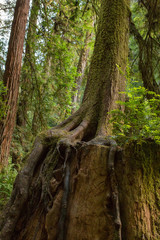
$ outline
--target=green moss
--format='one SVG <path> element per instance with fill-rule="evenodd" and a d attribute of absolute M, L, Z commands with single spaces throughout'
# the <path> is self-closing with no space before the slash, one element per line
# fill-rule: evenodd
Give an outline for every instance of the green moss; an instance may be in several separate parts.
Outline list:
<path fill-rule="evenodd" d="M 39 136 L 38 136 L 43 144 L 49 146 L 55 146 L 60 140 L 61 139 L 68 136 L 70 134 L 67 131 L 59 129 L 54 129 L 56 130 L 50 130 L 40 133 Z"/>
<path fill-rule="evenodd" d="M 133 141 L 126 145 L 125 148 L 126 156 L 128 160 L 131 171 L 130 181 L 134 185 L 134 189 L 130 190 L 129 188 L 128 191 L 134 199 L 130 199 L 131 203 L 129 205 L 134 207 L 134 200 L 138 206 L 139 212 L 139 217 L 137 217 L 137 223 L 138 227 L 137 232 L 137 238 L 144 234 L 149 239 L 160 239 L 160 219 L 159 215 L 160 205 L 160 154 L 159 145 L 154 142 L 155 141 L 148 141 L 137 144 L 137 142 Z M 148 231 L 146 224 L 150 224 L 151 232 Z M 138 238 L 141 239 L 143 238 Z"/>

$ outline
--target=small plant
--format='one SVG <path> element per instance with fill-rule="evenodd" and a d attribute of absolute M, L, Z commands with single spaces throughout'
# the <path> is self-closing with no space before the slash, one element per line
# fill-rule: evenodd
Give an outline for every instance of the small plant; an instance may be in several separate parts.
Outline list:
<path fill-rule="evenodd" d="M 15 168 L 14 164 L 12 164 L 9 160 L 9 162 L 8 166 L 3 169 L 1 173 L 0 171 L 0 197 L 1 195 L 0 200 L 0 209 L 2 209 L 2 208 L 9 199 L 11 192 L 13 188 L 13 183 L 17 174 L 17 170 Z"/>
<path fill-rule="evenodd" d="M 155 140 L 155 142 L 160 143 L 160 95 L 156 94 L 155 92 L 147 91 L 144 87 L 140 86 L 136 86 L 137 82 L 133 82 L 132 85 L 130 83 L 126 91 L 119 94 L 125 94 L 127 100 L 125 102 L 121 101 L 117 102 L 121 105 L 125 106 L 125 111 L 123 112 L 117 109 L 110 112 L 111 116 L 111 121 L 113 128 L 113 134 L 117 140 L 121 143 L 128 142 L 126 141 L 132 140 L 143 141 L 148 138 Z"/>

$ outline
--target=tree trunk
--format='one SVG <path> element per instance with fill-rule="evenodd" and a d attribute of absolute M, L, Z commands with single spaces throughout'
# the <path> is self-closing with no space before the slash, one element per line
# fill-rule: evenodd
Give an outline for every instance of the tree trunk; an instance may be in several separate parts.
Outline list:
<path fill-rule="evenodd" d="M 125 80 L 117 65 L 125 72 L 126 63 L 128 52 L 129 1 L 130 0 L 116 0 L 111 3 L 109 0 L 102 0 L 98 30 L 86 88 L 82 104 L 78 111 L 69 118 L 56 127 L 37 138 L 34 148 L 28 159 L 25 167 L 19 174 L 16 179 L 13 192 L 10 201 L 6 207 L 0 223 L 1 235 L 1 240 L 19 239 L 27 240 L 34 239 L 38 240 L 47 239 L 58 240 L 105 239 L 116 239 L 121 240 L 123 235 L 122 229 L 123 225 L 129 228 L 129 224 L 124 216 L 124 224 L 121 219 L 121 188 L 120 178 L 117 172 L 119 168 L 116 167 L 116 153 L 118 149 L 117 144 L 110 137 L 106 137 L 111 129 L 107 126 L 108 118 L 108 111 L 118 106 L 116 100 L 120 99 L 119 91 L 123 91 L 125 87 Z M 123 166 L 123 161 L 119 159 L 120 163 L 120 171 Z M 133 225 L 133 231 L 136 237 L 138 232 L 136 232 Z M 123 190 L 125 194 L 128 186 Z"/>
<path fill-rule="evenodd" d="M 136 240 L 149 239 L 151 240 L 156 239 L 160 239 L 160 220 L 159 216 L 160 202 L 160 197 L 159 193 L 160 181 L 159 173 L 158 172 L 160 168 L 160 152 L 159 145 L 156 145 L 153 141 L 149 141 L 142 144 L 137 144 L 135 141 L 125 147 L 123 154 L 122 162 L 117 163 L 117 177 L 119 188 L 119 193 L 121 213 L 122 229 L 122 239 L 129 240 L 131 239 Z"/>
<path fill-rule="evenodd" d="M 16 117 L 17 103 L 19 87 L 19 82 L 21 67 L 23 47 L 24 38 L 25 34 L 25 30 L 27 19 L 29 8 L 29 0 L 17 0 L 12 28 L 10 38 L 6 66 L 4 74 L 4 84 L 7 89 L 7 93 L 4 97 L 6 102 L 7 108 L 7 113 L 5 119 L 1 122 L 0 127 L 0 143 L 1 147 L 0 158 L 0 168 L 7 164 L 11 141 Z"/>
<path fill-rule="evenodd" d="M 143 38 L 138 31 L 135 26 L 134 23 L 131 23 L 130 26 L 130 30 L 131 32 L 134 36 L 138 44 L 139 50 L 139 69 L 141 74 L 144 87 L 149 91 L 152 91 L 156 93 L 156 94 L 160 94 L 160 88 L 155 79 L 154 69 L 153 62 L 153 42 L 154 40 L 150 37 L 149 33 L 148 35 L 144 40 Z M 148 94 L 148 98 L 150 98 L 153 96 Z"/>
<path fill-rule="evenodd" d="M 76 109 L 78 104 L 80 104 L 80 89 L 84 75 L 86 67 L 89 54 L 89 50 L 88 43 L 89 43 L 91 39 L 93 34 L 88 31 L 87 31 L 84 43 L 84 45 L 81 50 L 79 59 L 77 68 L 77 72 L 79 75 L 75 80 L 76 86 L 73 90 L 75 91 L 75 93 L 72 100 L 73 104 L 72 114 L 73 113 L 74 113 Z"/>
<path fill-rule="evenodd" d="M 32 95 L 32 90 L 31 90 L 33 83 L 32 84 L 33 73 L 32 72 L 35 67 L 35 63 L 36 39 L 36 29 L 38 14 L 40 6 L 40 1 L 38 0 L 34 0 L 33 2 L 32 0 L 32 5 L 31 14 L 29 20 L 29 24 L 27 36 L 25 53 L 22 70 L 22 74 L 20 86 L 21 90 L 21 92 L 19 100 L 19 104 L 17 114 L 17 125 L 20 126 L 25 127 L 28 116 L 27 117 L 27 112 L 29 108 L 30 104 L 30 102 L 29 98 L 32 98 L 31 93 Z"/>
<path fill-rule="evenodd" d="M 0 226 L 4 226 L 1 233 L 1 240 L 30 240 L 34 239 L 41 240 L 55 240 L 59 239 L 74 240 L 97 240 L 95 239 L 108 240 L 120 239 L 129 240 L 137 240 L 148 239 L 152 240 L 160 238 L 160 231 L 159 227 L 160 223 L 159 214 L 160 200 L 159 193 L 160 183 L 159 178 L 160 160 L 160 153 L 159 146 L 154 144 L 154 142 L 150 142 L 139 145 L 133 142 L 125 146 L 123 152 L 117 148 L 117 152 L 114 160 L 114 175 L 109 166 L 112 147 L 105 146 L 109 144 L 104 138 L 91 141 L 87 143 L 81 143 L 67 152 L 64 145 L 59 145 L 60 149 L 56 148 L 56 143 L 57 139 L 54 137 L 48 146 L 44 146 L 37 142 L 33 151 L 28 160 L 28 164 L 19 175 L 16 180 L 14 190 L 10 202 L 6 208 L 6 215 L 1 219 Z M 64 170 L 61 165 L 66 159 L 67 178 L 64 174 Z"/>

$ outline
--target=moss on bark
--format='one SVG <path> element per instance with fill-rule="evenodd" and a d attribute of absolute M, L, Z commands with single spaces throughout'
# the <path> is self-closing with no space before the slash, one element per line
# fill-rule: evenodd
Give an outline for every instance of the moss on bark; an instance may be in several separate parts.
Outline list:
<path fill-rule="evenodd" d="M 159 201 L 159 196 L 157 197 L 159 190 L 159 181 L 160 177 L 159 173 L 160 169 L 160 153 L 159 146 L 152 141 L 146 141 L 140 145 L 135 142 L 131 143 L 125 147 L 123 159 L 123 168 L 118 172 L 117 172 L 120 189 L 119 188 L 121 207 L 121 214 L 123 225 L 122 230 L 123 234 L 122 235 L 124 239 L 160 239 L 160 234 Z M 129 221 L 130 227 L 128 224 Z"/>
<path fill-rule="evenodd" d="M 159 216 L 160 206 L 160 153 L 159 146 L 152 141 L 145 142 L 140 145 L 135 142 L 130 143 L 124 147 L 123 151 L 118 148 L 112 166 L 108 165 L 110 154 L 110 147 L 107 139 L 97 138 L 87 143 L 80 142 L 69 150 L 71 151 L 67 158 L 68 164 L 70 171 L 68 199 L 65 206 L 66 210 L 66 215 L 64 223 L 64 231 L 65 235 L 62 239 L 73 240 L 78 239 L 95 240 L 99 239 L 116 240 L 116 239 L 135 240 L 149 239 L 151 240 L 160 239 L 160 220 Z M 0 224 L 2 231 L 1 239 L 31 240 L 35 238 L 39 240 L 56 240 L 59 235 L 59 230 L 58 226 L 62 209 L 62 200 L 64 193 L 64 164 L 66 157 L 66 151 L 69 147 L 65 145 L 50 145 L 43 147 L 37 142 L 36 152 L 34 148 L 28 164 L 18 177 L 15 184 L 13 194 L 4 218 Z M 121 222 L 120 227 L 120 232 L 116 222 L 118 214 Z M 115 176 L 111 178 L 111 168 L 115 168 Z M 28 180 L 27 187 L 23 195 L 23 189 L 26 185 L 26 176 Z M 116 194 L 118 195 L 119 207 L 116 206 Z M 120 209 L 120 215 L 116 212 L 118 208 Z M 12 211 L 16 207 L 18 211 Z M 16 192 L 21 195 L 15 195 Z M 9 232 L 6 231 L 9 226 Z M 11 221 L 16 217 L 14 222 Z"/>

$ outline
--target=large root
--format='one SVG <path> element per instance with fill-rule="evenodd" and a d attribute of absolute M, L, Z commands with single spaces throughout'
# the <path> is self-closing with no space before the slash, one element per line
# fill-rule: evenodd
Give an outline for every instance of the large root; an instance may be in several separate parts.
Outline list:
<path fill-rule="evenodd" d="M 18 175 L 15 181 L 13 191 L 10 200 L 7 205 L 0 220 L 0 228 L 1 230 L 0 239 L 4 239 L 7 240 L 11 239 L 11 237 L 17 222 L 25 203 L 26 203 L 28 196 L 28 192 L 32 177 L 33 177 L 34 172 L 35 168 L 45 156 L 46 152 L 46 147 L 44 146 L 37 140 L 35 143 L 34 148 L 28 159 L 27 165 L 23 168 L 23 169 Z"/>
<path fill-rule="evenodd" d="M 0 237 L 1 240 L 8 240 L 13 239 L 12 235 L 19 218 L 23 218 L 19 225 L 23 222 L 27 221 L 21 214 L 26 203 L 30 205 L 30 208 L 38 209 L 39 205 L 43 210 L 39 216 L 39 219 L 44 219 L 48 212 L 55 210 L 54 205 L 58 206 L 57 218 L 54 219 L 55 223 L 59 227 L 54 230 L 55 239 L 60 240 L 64 240 L 66 233 L 66 221 L 70 183 L 70 160 L 74 150 L 85 138 L 91 140 L 84 144 L 89 144 L 110 146 L 110 151 L 108 161 L 108 165 L 111 190 L 111 196 L 113 204 L 113 214 L 115 221 L 115 227 L 117 230 L 119 238 L 116 239 L 121 240 L 121 225 L 117 182 L 114 169 L 114 162 L 117 145 L 109 136 L 108 138 L 99 136 L 95 137 L 96 131 L 96 124 L 93 128 L 93 123 L 89 117 L 82 118 L 75 114 L 75 118 L 71 117 L 58 126 L 41 135 L 36 142 L 34 147 L 27 161 L 27 164 L 24 168 L 18 175 L 15 182 L 13 192 L 10 200 L 4 213 L 0 223 L 1 234 Z M 32 198 L 31 190 L 36 192 L 38 188 L 40 190 L 37 194 L 37 203 Z M 36 231 L 33 234 L 34 237 L 38 236 Z M 45 231 L 42 226 L 43 235 L 45 235 Z M 38 224 L 44 225 L 43 221 Z M 48 229 L 49 224 L 45 226 Z M 42 213 L 45 216 L 42 218 Z M 30 216 L 31 220 L 32 216 Z"/>

